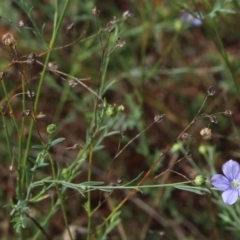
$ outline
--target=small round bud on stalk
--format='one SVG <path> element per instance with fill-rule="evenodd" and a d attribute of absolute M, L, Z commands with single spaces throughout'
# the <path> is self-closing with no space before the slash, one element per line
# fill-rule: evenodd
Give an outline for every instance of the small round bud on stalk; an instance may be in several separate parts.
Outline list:
<path fill-rule="evenodd" d="M 74 80 L 70 80 L 69 82 L 69 86 L 71 86 L 73 88 L 78 85 L 78 82 Z"/>
<path fill-rule="evenodd" d="M 2 80 L 4 78 L 5 74 L 5 72 L 0 72 L 0 80 Z"/>
<path fill-rule="evenodd" d="M 72 23 L 66 27 L 67 32 L 68 31 L 72 30 L 72 29 L 74 25 L 74 23 Z"/>
<path fill-rule="evenodd" d="M 191 137 L 191 135 L 187 133 L 183 133 L 181 136 L 181 139 L 184 141 L 186 141 L 190 139 Z"/>
<path fill-rule="evenodd" d="M 125 41 L 121 40 L 121 38 L 118 38 L 116 41 L 116 47 L 122 47 L 126 44 Z"/>
<path fill-rule="evenodd" d="M 7 46 L 14 47 L 17 43 L 15 37 L 12 35 L 14 34 L 8 33 L 4 34 L 2 37 L 2 41 L 5 46 Z"/>
<path fill-rule="evenodd" d="M 31 111 L 29 110 L 24 110 L 21 114 L 22 117 L 25 117 L 30 115 L 31 113 Z"/>
<path fill-rule="evenodd" d="M 20 20 L 18 24 L 20 28 L 21 27 L 24 27 L 25 25 L 24 21 L 22 20 Z"/>
<path fill-rule="evenodd" d="M 166 114 L 160 114 L 162 115 L 157 114 L 156 116 L 155 114 L 154 121 L 156 122 L 160 122 L 164 119 L 165 115 Z"/>
<path fill-rule="evenodd" d="M 54 71 L 55 70 L 59 69 L 58 68 L 58 66 L 56 62 L 49 62 L 48 65 L 49 69 Z"/>
<path fill-rule="evenodd" d="M 233 114 L 231 110 L 227 110 L 224 112 L 224 116 L 225 115 L 229 117 Z"/>
<path fill-rule="evenodd" d="M 124 176 L 121 176 L 121 177 L 117 179 L 117 183 L 120 184 L 122 184 L 124 179 Z"/>
<path fill-rule="evenodd" d="M 206 177 L 205 177 L 201 175 L 197 175 L 193 181 L 196 186 L 204 186 L 206 181 Z"/>
<path fill-rule="evenodd" d="M 109 33 L 110 31 L 110 33 L 114 31 L 115 27 L 115 25 L 116 25 L 114 21 L 110 21 L 107 25 L 107 29 Z"/>
<path fill-rule="evenodd" d="M 73 146 L 73 150 L 74 149 L 80 150 L 84 148 L 82 146 L 78 144 L 74 144 Z"/>
<path fill-rule="evenodd" d="M 100 12 L 97 8 L 96 5 L 92 10 L 92 14 L 96 16 L 98 16 Z"/>
<path fill-rule="evenodd" d="M 207 90 L 208 96 L 214 96 L 216 92 L 215 88 L 212 86 L 210 86 Z"/>
<path fill-rule="evenodd" d="M 132 17 L 132 13 L 128 10 L 124 12 L 122 16 L 123 16 L 124 19 L 126 19 L 130 17 Z"/>
<path fill-rule="evenodd" d="M 34 65 L 37 59 L 37 55 L 33 52 L 31 52 L 28 56 L 27 60 L 27 64 L 32 65 Z"/>
<path fill-rule="evenodd" d="M 35 92 L 29 91 L 26 92 L 26 93 L 29 98 L 34 98 L 35 96 Z"/>
<path fill-rule="evenodd" d="M 15 170 L 14 166 L 11 164 L 9 167 L 10 174 L 11 172 L 12 174 Z"/>
<path fill-rule="evenodd" d="M 217 124 L 218 122 L 216 116 L 212 115 L 210 117 L 210 121 L 213 123 Z"/>
<path fill-rule="evenodd" d="M 53 134 L 56 130 L 56 124 L 51 124 L 47 126 L 47 133 L 49 134 Z"/>

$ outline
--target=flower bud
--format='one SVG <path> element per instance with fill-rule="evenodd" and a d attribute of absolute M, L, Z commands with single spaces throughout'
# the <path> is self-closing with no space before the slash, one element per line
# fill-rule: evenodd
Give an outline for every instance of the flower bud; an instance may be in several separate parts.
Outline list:
<path fill-rule="evenodd" d="M 105 112 L 106 115 L 108 116 L 112 116 L 113 115 L 115 111 L 114 112 L 114 107 L 112 105 L 108 105 L 110 106 L 107 106 L 107 108 Z"/>
<path fill-rule="evenodd" d="M 123 112 L 124 110 L 124 106 L 123 105 L 119 105 L 117 108 L 117 112 Z"/>
<path fill-rule="evenodd" d="M 196 186 L 203 186 L 205 184 L 206 180 L 206 178 L 205 177 L 201 175 L 197 175 L 194 180 L 195 181 L 193 181 Z"/>
<path fill-rule="evenodd" d="M 56 130 L 56 125 L 55 124 L 51 124 L 47 126 L 47 133 L 49 134 L 53 134 Z"/>

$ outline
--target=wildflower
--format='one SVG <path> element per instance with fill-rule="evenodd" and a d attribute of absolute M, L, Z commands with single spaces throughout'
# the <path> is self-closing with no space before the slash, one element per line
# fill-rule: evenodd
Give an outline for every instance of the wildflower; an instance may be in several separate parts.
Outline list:
<path fill-rule="evenodd" d="M 203 18 L 201 14 L 195 13 L 194 15 L 188 12 L 184 11 L 182 12 L 181 13 L 180 17 L 184 22 L 194 26 L 201 26 L 202 24 L 202 18 Z"/>
<path fill-rule="evenodd" d="M 225 175 L 220 174 L 216 174 L 216 175 L 212 177 L 211 182 L 212 185 L 216 188 L 221 191 L 223 191 L 222 196 L 224 203 L 230 205 L 234 204 L 240 196 L 240 164 L 237 162 L 233 160 L 229 160 L 222 166 L 222 170 L 224 174 Z"/>

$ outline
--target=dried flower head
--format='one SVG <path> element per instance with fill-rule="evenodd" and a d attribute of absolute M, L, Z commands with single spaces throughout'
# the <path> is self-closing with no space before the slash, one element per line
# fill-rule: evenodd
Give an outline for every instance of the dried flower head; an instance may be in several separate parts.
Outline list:
<path fill-rule="evenodd" d="M 11 164 L 9 167 L 10 174 L 11 172 L 12 174 L 15 170 L 14 166 Z"/>
<path fill-rule="evenodd" d="M 191 135 L 187 133 L 183 133 L 181 136 L 181 139 L 184 141 L 186 141 L 190 139 L 191 137 Z"/>
<path fill-rule="evenodd" d="M 0 72 L 0 80 L 2 80 L 4 78 L 5 74 L 5 72 Z"/>
<path fill-rule="evenodd" d="M 27 96 L 30 98 L 36 97 L 35 96 L 35 92 L 33 92 L 30 90 L 26 92 Z"/>
<path fill-rule="evenodd" d="M 118 178 L 117 181 L 118 184 L 122 184 L 124 179 L 124 176 L 122 176 Z"/>
<path fill-rule="evenodd" d="M 69 86 L 71 86 L 73 88 L 78 85 L 78 82 L 74 80 L 70 80 L 69 82 Z"/>
<path fill-rule="evenodd" d="M 66 30 L 69 31 L 73 28 L 74 24 L 75 23 L 72 23 L 66 27 Z"/>
<path fill-rule="evenodd" d="M 229 117 L 233 114 L 231 110 L 227 110 L 224 112 L 224 116 L 225 115 Z"/>
<path fill-rule="evenodd" d="M 121 137 L 122 138 L 126 136 L 126 132 L 124 131 L 120 131 L 119 133 Z"/>
<path fill-rule="evenodd" d="M 9 46 L 12 47 L 16 45 L 17 43 L 15 37 L 12 35 L 14 34 L 8 33 L 4 34 L 2 37 L 2 41 L 5 46 Z"/>
<path fill-rule="evenodd" d="M 37 57 L 37 55 L 33 52 L 31 52 L 28 56 L 27 60 L 27 64 L 32 65 L 34 65 L 36 61 Z"/>
<path fill-rule="evenodd" d="M 54 70 L 53 71 L 58 69 L 58 66 L 56 62 L 50 62 L 48 63 L 48 67 L 50 70 Z"/>
<path fill-rule="evenodd" d="M 39 114 L 35 116 L 37 118 L 35 119 L 40 119 L 46 117 L 46 114 L 43 114 L 41 111 Z"/>
<path fill-rule="evenodd" d="M 212 86 L 210 86 L 207 90 L 208 96 L 214 96 L 216 92 L 215 88 Z"/>
<path fill-rule="evenodd" d="M 20 28 L 21 27 L 24 27 L 25 25 L 24 21 L 22 20 L 20 20 L 18 24 Z"/>
<path fill-rule="evenodd" d="M 200 134 L 203 138 L 204 140 L 208 140 L 212 138 L 212 136 L 211 129 L 209 128 L 203 128 L 200 132 Z"/>
<path fill-rule="evenodd" d="M 213 123 L 217 124 L 218 123 L 217 119 L 215 115 L 211 115 L 210 117 L 210 121 Z"/>
<path fill-rule="evenodd" d="M 75 149 L 80 150 L 84 148 L 82 146 L 78 144 L 74 144 L 72 148 Z"/>
<path fill-rule="evenodd" d="M 113 32 L 114 28 L 115 30 L 115 25 L 116 25 L 114 21 L 110 21 L 107 25 L 107 28 L 108 32 Z"/>
<path fill-rule="evenodd" d="M 124 41 L 120 39 L 122 38 L 118 38 L 116 41 L 116 47 L 122 47 L 127 43 Z"/>
<path fill-rule="evenodd" d="M 165 115 L 166 114 L 160 114 L 162 115 L 157 114 L 156 116 L 155 114 L 154 121 L 156 122 L 160 122 L 164 119 Z"/>
<path fill-rule="evenodd" d="M 22 117 L 29 116 L 31 113 L 31 111 L 29 110 L 24 110 L 21 114 Z"/>
<path fill-rule="evenodd" d="M 130 17 L 132 17 L 132 13 L 128 10 L 123 13 L 123 18 L 126 19 Z"/>
<path fill-rule="evenodd" d="M 92 10 L 92 14 L 96 16 L 97 16 L 101 13 L 100 12 L 97 8 L 96 5 Z"/>

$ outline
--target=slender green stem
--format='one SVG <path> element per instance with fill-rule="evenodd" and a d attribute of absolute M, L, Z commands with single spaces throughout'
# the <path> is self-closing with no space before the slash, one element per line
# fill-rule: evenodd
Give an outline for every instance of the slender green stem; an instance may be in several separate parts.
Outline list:
<path fill-rule="evenodd" d="M 88 207 L 87 205 L 88 212 L 87 210 L 88 214 L 88 231 L 87 240 L 91 240 L 91 220 L 92 216 L 91 207 L 91 191 L 89 191 L 87 195 L 88 203 L 87 201 Z M 93 149 L 93 143 L 91 143 L 89 151 L 89 159 L 88 176 L 88 181 L 91 181 L 92 175 L 91 177 L 92 173 L 91 168 L 92 167 Z"/>

